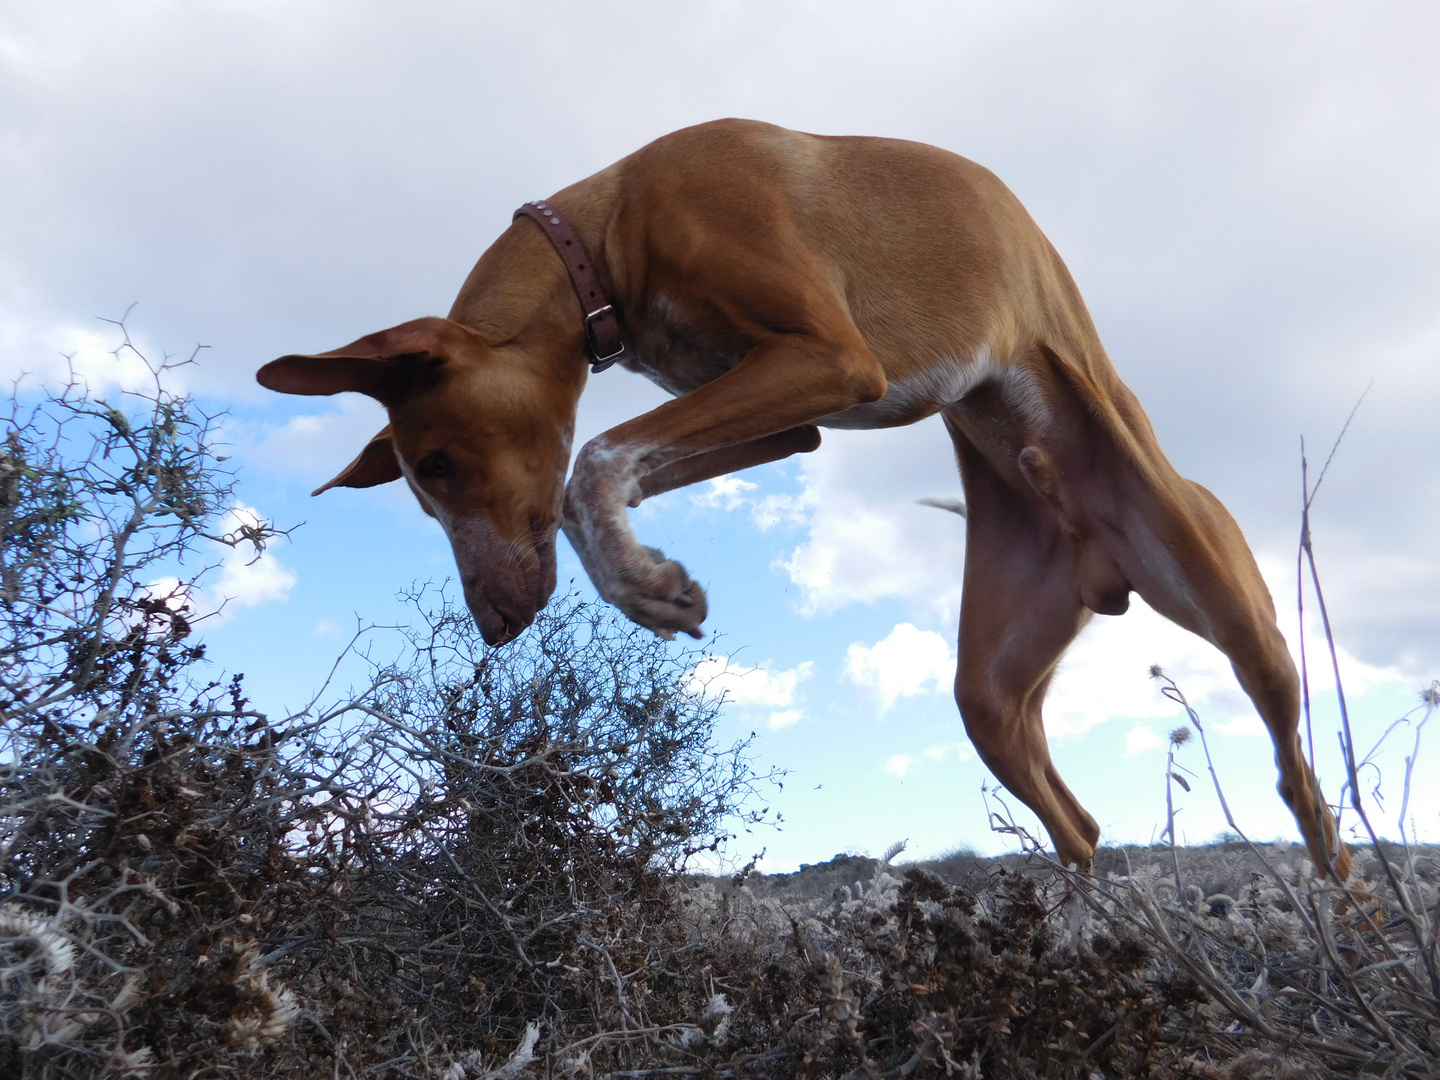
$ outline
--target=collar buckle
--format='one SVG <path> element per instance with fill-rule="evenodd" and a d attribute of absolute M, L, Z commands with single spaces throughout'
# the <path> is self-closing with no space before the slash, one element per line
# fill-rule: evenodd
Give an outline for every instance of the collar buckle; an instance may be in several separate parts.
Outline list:
<path fill-rule="evenodd" d="M 584 325 L 587 341 L 591 355 L 591 373 L 598 373 L 607 369 L 619 360 L 626 350 L 624 338 L 617 332 L 612 332 L 614 346 L 612 351 L 602 354 L 603 345 L 595 326 L 596 322 L 608 318 L 616 320 L 616 331 L 618 331 L 618 321 L 612 305 L 608 303 L 584 315 Z"/>
<path fill-rule="evenodd" d="M 560 212 L 543 200 L 527 203 L 515 212 L 514 218 L 527 217 L 539 225 L 563 262 L 583 313 L 583 326 L 592 373 L 598 373 L 612 366 L 628 352 L 626 334 L 619 314 L 612 305 L 579 236 Z M 599 306 L 590 308 L 597 301 Z"/>

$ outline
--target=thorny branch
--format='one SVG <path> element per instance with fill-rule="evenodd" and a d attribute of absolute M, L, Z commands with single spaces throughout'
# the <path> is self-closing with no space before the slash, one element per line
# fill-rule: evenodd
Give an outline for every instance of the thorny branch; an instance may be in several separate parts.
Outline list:
<path fill-rule="evenodd" d="M 155 389 L 109 406 L 76 385 L 41 400 L 13 399 L 0 467 L 0 609 L 0 1074 L 27 1077 L 431 1077 L 443 1080 L 689 1076 L 750 1080 L 852 1078 L 1378 1076 L 1435 1080 L 1440 1012 L 1422 971 L 1435 962 L 1437 895 L 1434 855 L 1415 847 L 1388 878 L 1378 843 L 1364 867 L 1380 900 L 1422 932 L 1412 941 L 1360 910 L 1335 915 L 1336 887 L 1253 846 L 1264 867 L 1222 895 L 1192 866 L 1181 876 L 1168 809 L 1172 886 L 1158 865 L 1101 864 L 1093 878 L 1054 864 L 996 796 L 992 820 L 1028 854 L 940 874 L 870 859 L 834 860 L 849 876 L 822 892 L 788 891 L 746 868 L 728 880 L 684 877 L 688 861 L 759 819 L 746 745 L 714 742 L 718 704 L 694 679 L 698 660 L 569 597 L 503 652 L 483 647 L 466 612 L 433 585 L 412 589 L 413 629 L 361 628 L 346 653 L 370 666 L 360 687 L 331 694 L 340 664 L 303 710 L 272 722 L 248 701 L 239 678 L 209 678 L 191 607 L 216 539 L 260 550 L 276 529 L 221 525 L 233 494 L 209 447 L 214 422 L 164 391 L 161 364 Z M 1407 889 L 1410 906 L 1390 900 L 1391 877 Z M 1172 737 L 1167 786 L 1180 770 Z"/>

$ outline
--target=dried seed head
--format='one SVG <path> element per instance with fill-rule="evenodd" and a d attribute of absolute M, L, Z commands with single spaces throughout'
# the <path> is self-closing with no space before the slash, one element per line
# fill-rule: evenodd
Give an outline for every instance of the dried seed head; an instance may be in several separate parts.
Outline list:
<path fill-rule="evenodd" d="M 38 993 L 42 998 L 55 986 L 56 982 L 70 973 L 74 965 L 74 948 L 68 936 L 59 927 L 59 919 L 48 919 L 26 911 L 16 905 L 7 905 L 0 909 L 0 936 L 12 939 L 28 940 L 34 950 L 34 955 L 43 969 L 37 982 Z"/>
<path fill-rule="evenodd" d="M 1182 726 L 1174 729 L 1170 732 L 1169 739 L 1172 746 L 1177 747 L 1182 746 L 1190 741 L 1192 734 L 1190 728 Z"/>
<path fill-rule="evenodd" d="M 230 1038 L 234 1044 L 246 1050 L 253 1050 L 264 1044 L 274 1042 L 284 1037 L 301 1010 L 291 990 L 283 987 L 277 990 L 270 986 L 267 973 L 262 971 L 257 978 L 246 980 L 241 989 L 256 997 L 255 1007 L 243 1015 L 231 1017 L 228 1024 Z"/>

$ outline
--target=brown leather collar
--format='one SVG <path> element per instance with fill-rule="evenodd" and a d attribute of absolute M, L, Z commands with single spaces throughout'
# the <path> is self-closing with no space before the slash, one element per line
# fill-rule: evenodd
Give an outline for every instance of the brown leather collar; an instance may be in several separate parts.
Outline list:
<path fill-rule="evenodd" d="M 531 201 L 516 210 L 512 220 L 525 216 L 538 223 L 564 262 L 583 312 L 585 334 L 591 358 L 591 373 L 599 373 L 628 355 L 629 346 L 620 317 L 605 292 L 588 254 L 574 229 L 559 211 L 545 201 Z"/>

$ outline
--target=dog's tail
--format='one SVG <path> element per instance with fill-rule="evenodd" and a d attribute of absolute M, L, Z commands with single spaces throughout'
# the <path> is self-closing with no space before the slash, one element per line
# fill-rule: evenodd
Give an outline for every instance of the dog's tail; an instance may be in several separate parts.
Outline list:
<path fill-rule="evenodd" d="M 938 496 L 930 497 L 926 496 L 916 500 L 920 504 L 949 511 L 963 517 L 967 515 L 966 503 L 961 498 L 950 496 Z"/>

